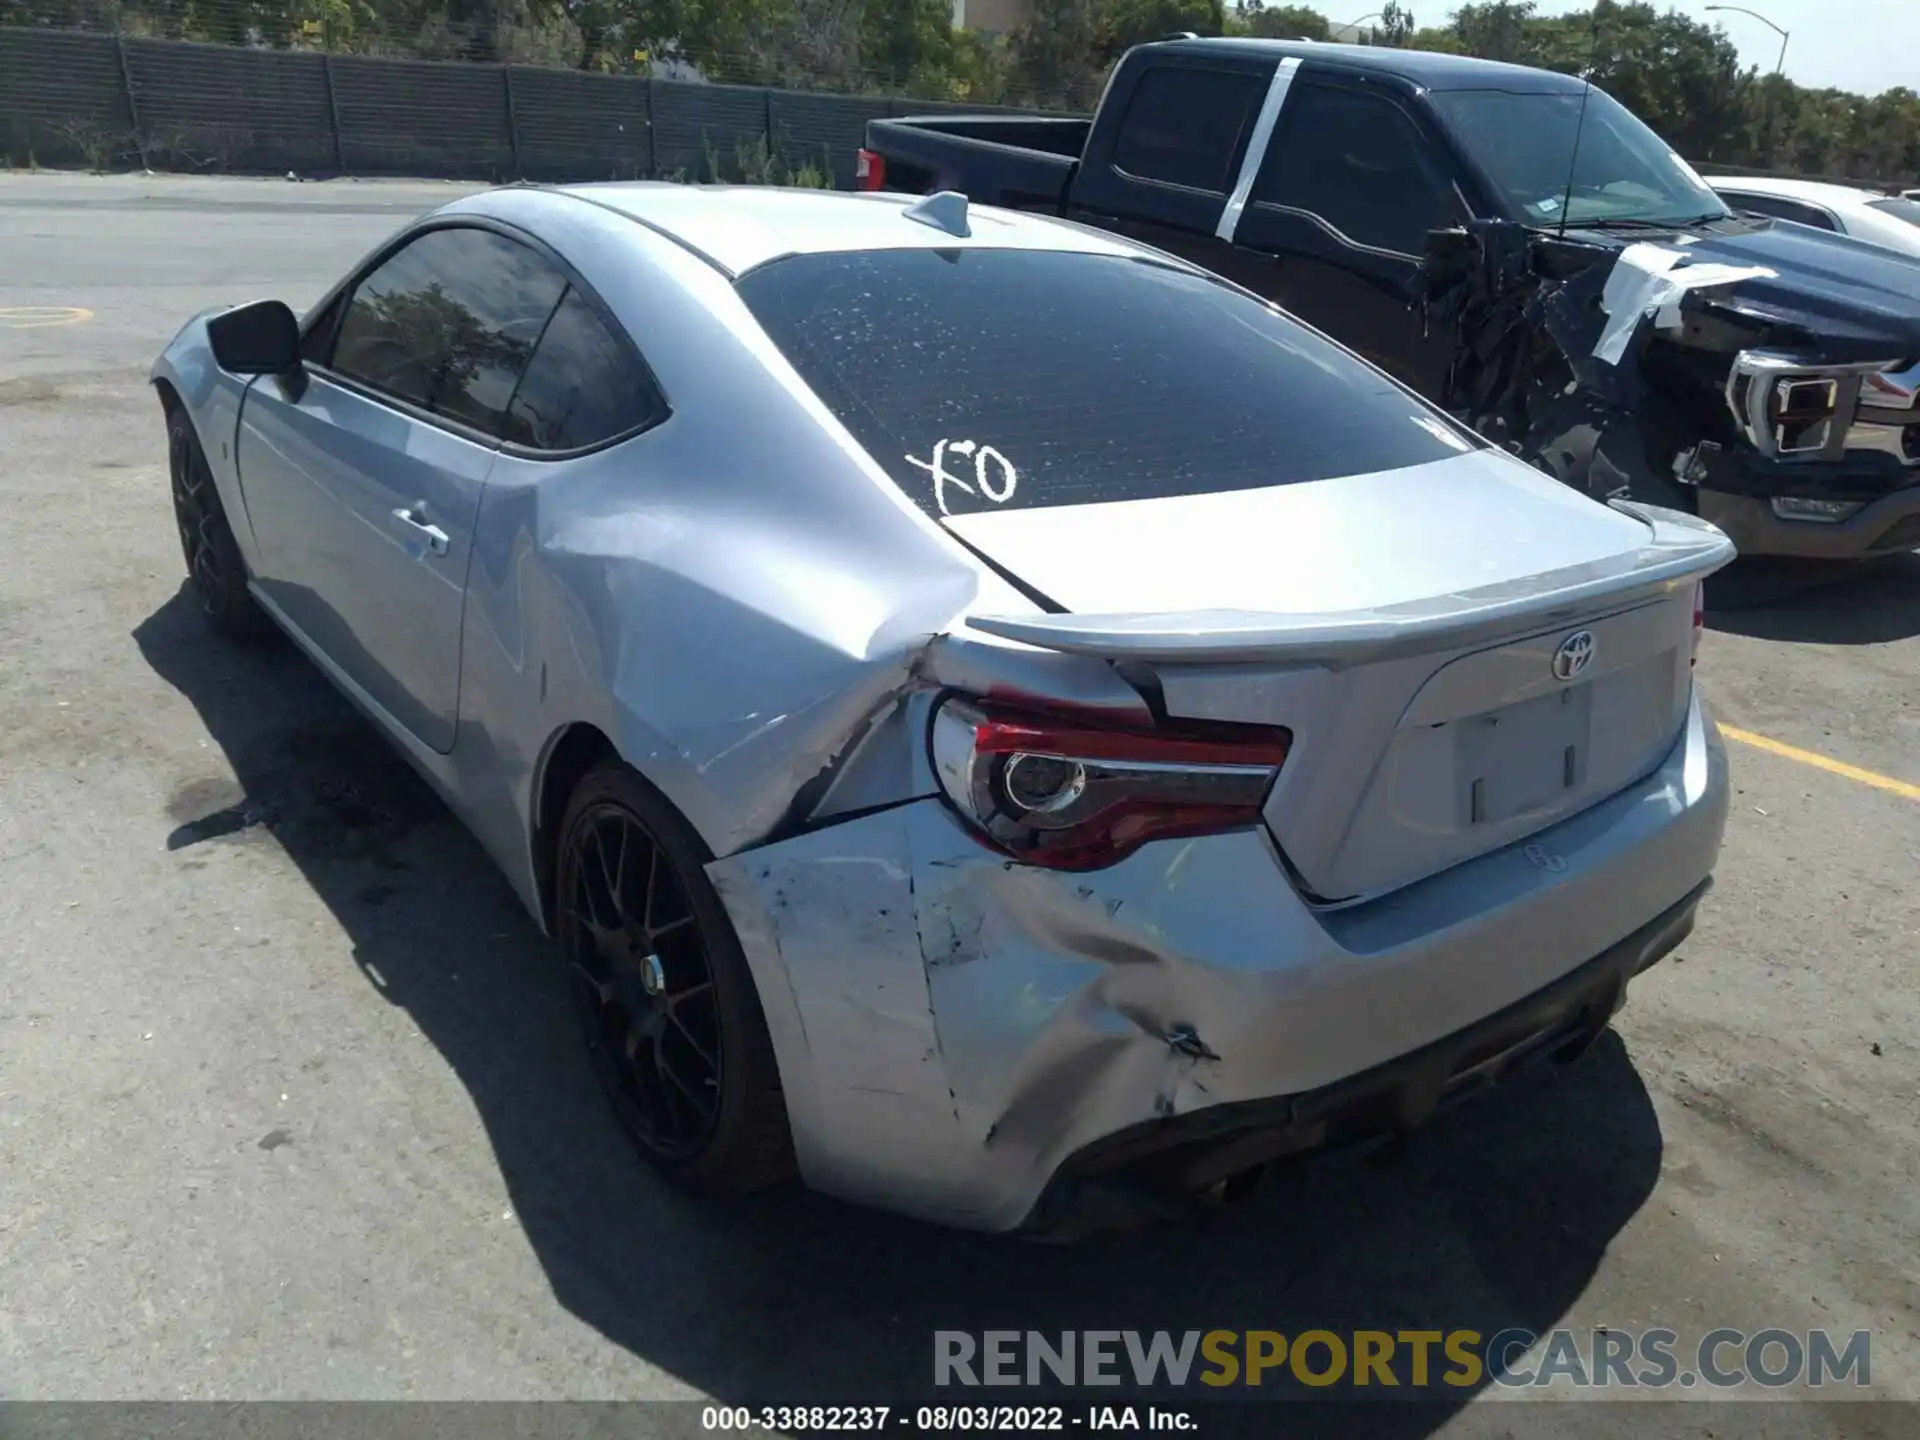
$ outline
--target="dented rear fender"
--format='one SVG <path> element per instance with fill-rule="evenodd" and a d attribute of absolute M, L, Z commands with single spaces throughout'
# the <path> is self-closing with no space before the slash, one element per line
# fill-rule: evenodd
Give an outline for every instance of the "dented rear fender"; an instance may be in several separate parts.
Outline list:
<path fill-rule="evenodd" d="M 1063 1164 L 1103 1138 L 1219 1105 L 1306 1094 L 1453 1034 L 1555 982 L 1699 888 L 1714 868 L 1726 815 L 1725 751 L 1696 700 L 1670 754 L 1647 779 L 1533 837 L 1372 901 L 1336 908 L 1314 907 L 1291 884 L 1267 831 L 1258 828 L 1152 843 L 1104 870 L 1074 874 L 1021 865 L 979 843 L 939 798 L 923 798 L 717 860 L 706 868 L 742 942 L 769 1026 L 802 1177 L 819 1191 L 964 1227 L 1003 1232 L 1025 1224 Z"/>

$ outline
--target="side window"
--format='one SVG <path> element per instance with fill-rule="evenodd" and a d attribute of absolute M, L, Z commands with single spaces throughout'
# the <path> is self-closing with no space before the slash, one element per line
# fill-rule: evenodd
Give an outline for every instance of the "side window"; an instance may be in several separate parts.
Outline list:
<path fill-rule="evenodd" d="M 607 327 L 578 291 L 569 289 L 546 329 L 508 408 L 504 438 L 511 443 L 548 451 L 577 450 L 634 430 L 663 417 L 665 406 L 640 360 Z"/>
<path fill-rule="evenodd" d="M 490 231 L 457 228 L 429 231 L 387 259 L 358 284 L 342 316 L 331 368 L 375 389 L 490 433 L 499 433 L 510 398 L 538 338 L 566 288 L 565 278 L 533 250 Z"/>
<path fill-rule="evenodd" d="M 1295 81 L 1249 199 L 1313 213 L 1356 244 L 1417 256 L 1425 251 L 1427 232 L 1447 223 L 1454 202 L 1450 185 L 1441 177 L 1432 148 L 1405 112 L 1386 97 Z"/>
<path fill-rule="evenodd" d="M 1253 74 L 1166 66 L 1145 71 L 1134 91 L 1121 122 L 1114 158 L 1116 168 L 1135 178 L 1167 182 L 1223 194 L 1230 188 L 1242 136 L 1248 131 L 1267 90 L 1266 83 Z"/>
<path fill-rule="evenodd" d="M 1734 192 L 1723 196 L 1732 208 L 1771 216 L 1831 231 L 1838 228 L 1832 217 L 1815 207 L 1778 196 Z"/>

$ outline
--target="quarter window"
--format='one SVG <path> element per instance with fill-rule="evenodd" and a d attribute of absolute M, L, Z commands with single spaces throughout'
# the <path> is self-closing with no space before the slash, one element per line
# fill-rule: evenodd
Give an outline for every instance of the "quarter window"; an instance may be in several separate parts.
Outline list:
<path fill-rule="evenodd" d="M 1355 244 L 1407 254 L 1424 253 L 1428 232 L 1448 221 L 1452 189 L 1437 173 L 1425 138 L 1401 108 L 1385 97 L 1296 81 L 1287 99 L 1279 132 L 1274 136 L 1251 193 L 1251 199 L 1312 213 Z"/>
<path fill-rule="evenodd" d="M 612 332 L 578 290 L 570 289 L 549 322 L 508 409 L 504 438 L 512 443 L 540 450 L 567 451 L 595 445 L 660 418 L 665 409 L 648 373 L 629 347 Z"/>
<path fill-rule="evenodd" d="M 1246 73 L 1165 66 L 1144 72 L 1128 105 L 1116 144 L 1114 164 L 1130 176 L 1219 193 L 1229 189 L 1245 135 L 1268 87 L 1259 77 Z"/>
<path fill-rule="evenodd" d="M 507 407 L 537 341 L 566 289 L 565 277 L 532 249 L 490 231 L 471 227 L 428 231 L 379 265 L 357 286 L 341 320 L 331 368 L 377 390 L 493 435 L 501 432 Z"/>

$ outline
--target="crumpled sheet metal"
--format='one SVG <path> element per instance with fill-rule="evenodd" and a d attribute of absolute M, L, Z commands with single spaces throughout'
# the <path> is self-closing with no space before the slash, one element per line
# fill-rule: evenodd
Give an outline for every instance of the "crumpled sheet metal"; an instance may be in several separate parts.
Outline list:
<path fill-rule="evenodd" d="M 935 549 L 875 558 L 861 547 L 858 525 L 844 533 L 791 496 L 728 513 L 722 525 L 680 493 L 697 487 L 701 455 L 661 454 L 648 491 L 636 498 L 629 476 L 611 465 L 582 472 L 561 496 L 531 485 L 509 491 L 481 528 L 477 617 L 482 627 L 513 635 L 535 621 L 565 642 L 546 647 L 574 664 L 554 667 L 553 687 L 578 715 L 602 725 L 623 755 L 643 770 L 719 855 L 786 834 L 805 822 L 877 725 L 911 692 L 950 684 L 984 695 L 1034 695 L 1143 722 L 1151 718 L 1140 695 L 1104 665 L 990 639 L 943 639 L 970 607 L 984 603 L 1019 611 L 1030 603 L 1005 584 Z M 869 788 L 869 803 L 894 803 L 920 792 Z M 531 586 L 547 597 L 530 621 L 519 598 Z M 900 503 L 875 491 L 864 504 L 890 512 Z M 533 563 L 515 564 L 515 544 Z"/>
<path fill-rule="evenodd" d="M 1264 831 L 1248 830 L 1151 845 L 1113 867 L 1081 875 L 1024 868 L 978 844 L 938 798 L 920 799 L 716 861 L 706 868 L 742 940 L 780 1067 L 797 1158 L 807 1184 L 826 1193 L 968 1228 L 1002 1231 L 1025 1222 L 1061 1163 L 1090 1143 L 1136 1125 L 1218 1104 L 1306 1092 L 1410 1052 L 1539 989 L 1631 928 L 1619 896 L 1634 894 L 1637 912 L 1677 902 L 1710 868 L 1724 811 L 1724 757 L 1694 705 L 1679 743 L 1648 780 L 1556 829 L 1569 871 L 1551 881 L 1523 857 L 1454 869 L 1378 903 L 1318 913 L 1301 901 Z"/>
<path fill-rule="evenodd" d="M 1447 328 L 1458 347 L 1438 399 L 1494 441 L 1598 499 L 1622 496 L 1674 506 L 1677 480 L 1749 493 L 1741 441 L 1725 402 L 1724 383 L 1741 350 L 1782 350 L 1821 364 L 1859 365 L 1912 354 L 1917 330 L 1908 295 L 1883 272 L 1889 261 L 1855 257 L 1869 272 L 1856 276 L 1828 273 L 1837 253 L 1808 254 L 1808 245 L 1828 246 L 1823 236 L 1777 238 L 1771 243 L 1805 267 L 1783 270 L 1743 261 L 1741 248 L 1693 235 L 1617 248 L 1499 220 L 1430 234 L 1419 307 L 1425 326 Z M 1795 494 L 1848 485 L 1845 467 L 1817 480 L 1798 476 Z"/>
<path fill-rule="evenodd" d="M 1662 504 L 1671 478 L 1649 470 L 1644 386 L 1641 359 L 1654 334 L 1680 326 L 1687 312 L 1721 287 L 1762 274 L 1724 265 L 1685 265 L 1685 248 L 1642 245 L 1623 249 L 1553 236 L 1505 221 L 1476 221 L 1464 228 L 1431 235 L 1421 305 L 1424 325 L 1451 327 L 1459 347 L 1439 399 L 1493 439 L 1599 499 L 1626 494 Z M 1745 328 L 1756 338 L 1766 328 L 1756 321 Z"/>
<path fill-rule="evenodd" d="M 1271 1092 L 1268 1064 L 1209 1060 L 1204 1054 L 1268 1057 L 1289 1038 L 1273 1031 L 1269 1007 L 1247 1004 L 1249 984 L 1278 1001 L 1301 972 L 1250 972 L 1251 957 L 1273 954 L 1304 921 L 1264 836 L 1250 831 L 1151 848 L 1109 870 L 1078 877 L 1018 867 L 974 842 L 939 801 L 930 798 L 716 862 L 707 867 L 749 956 L 782 1072 L 797 1156 L 807 1183 L 825 1192 L 971 1228 L 1005 1230 L 1022 1222 L 1058 1164 L 1086 1142 L 1141 1121 Z"/>

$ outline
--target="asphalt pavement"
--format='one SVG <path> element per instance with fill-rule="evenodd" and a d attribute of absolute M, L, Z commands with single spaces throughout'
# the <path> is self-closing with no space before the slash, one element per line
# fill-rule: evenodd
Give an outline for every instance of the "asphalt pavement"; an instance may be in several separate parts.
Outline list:
<path fill-rule="evenodd" d="M 698 1398 L 755 1404 L 850 1400 L 927 1386 L 935 1329 L 1638 1328 L 1871 1331 L 1874 1395 L 1920 1400 L 1920 577 L 1916 555 L 1858 570 L 1742 569 L 1715 586 L 1700 682 L 1733 740 L 1737 796 L 1716 890 L 1684 951 L 1641 979 L 1614 1030 L 1585 1060 L 1444 1116 L 1391 1168 L 1341 1160 L 1210 1218 L 1062 1250 L 945 1232 L 790 1192 L 713 1210 L 676 1198 L 632 1158 L 590 1084 L 551 956 L 477 846 L 290 646 L 221 644 L 203 633 L 183 583 L 148 364 L 184 318 L 213 304 L 277 295 L 299 308 L 406 218 L 459 192 L 447 184 L 0 176 L 0 1398 Z M 1901 1434 L 1900 1422 L 1843 1404 L 1806 1402 L 1770 1410 L 1768 1434 Z M 1495 1389 L 1434 1416 L 1395 1415 L 1395 1433 L 1476 1433 L 1511 1395 Z M 1635 1434 L 1635 1406 L 1565 1407 L 1564 1433 Z"/>

